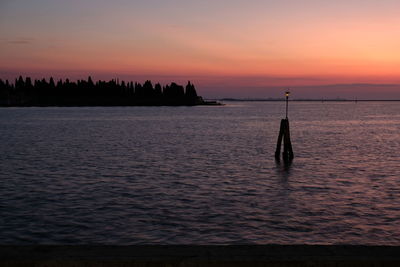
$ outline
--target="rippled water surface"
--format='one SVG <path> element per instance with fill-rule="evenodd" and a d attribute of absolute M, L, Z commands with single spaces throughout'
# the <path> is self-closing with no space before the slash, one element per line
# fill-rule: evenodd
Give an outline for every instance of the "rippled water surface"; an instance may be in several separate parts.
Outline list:
<path fill-rule="evenodd" d="M 400 245 L 400 102 L 290 102 L 290 123 L 295 159 L 291 165 L 276 163 L 273 157 L 281 118 L 284 111 L 284 102 L 227 102 L 225 106 L 179 107 L 1 108 L 0 116 L 0 244 L 267 244 L 375 244 Z"/>

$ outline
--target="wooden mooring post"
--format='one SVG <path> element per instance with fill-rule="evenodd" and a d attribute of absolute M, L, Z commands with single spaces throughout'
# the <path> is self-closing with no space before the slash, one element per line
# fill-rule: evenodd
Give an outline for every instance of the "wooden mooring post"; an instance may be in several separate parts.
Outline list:
<path fill-rule="evenodd" d="M 280 129 L 278 137 L 276 150 L 275 153 L 275 158 L 279 161 L 280 157 L 282 141 L 283 139 L 284 147 L 282 157 L 285 162 L 290 161 L 294 158 L 294 156 L 291 142 L 290 137 L 290 132 L 288 114 L 288 101 L 290 92 L 288 90 L 285 94 L 286 98 L 286 118 L 281 120 Z"/>

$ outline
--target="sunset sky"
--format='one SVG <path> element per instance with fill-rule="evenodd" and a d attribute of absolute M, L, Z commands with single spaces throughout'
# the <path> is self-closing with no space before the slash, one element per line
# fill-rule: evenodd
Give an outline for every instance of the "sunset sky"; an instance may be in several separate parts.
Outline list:
<path fill-rule="evenodd" d="M 20 74 L 35 77 L 50 77 L 80 79 L 90 75 L 95 79 L 106 79 L 117 78 L 142 82 L 147 79 L 164 83 L 174 81 L 182 83 L 190 80 L 194 82 L 199 93 L 206 97 L 276 97 L 281 95 L 284 88 L 290 87 L 297 98 L 338 97 L 355 98 L 400 99 L 400 0 L 339 0 L 335 1 L 315 0 L 235 1 L 209 0 L 128 0 L 0 0 L 0 79 L 13 79 Z"/>

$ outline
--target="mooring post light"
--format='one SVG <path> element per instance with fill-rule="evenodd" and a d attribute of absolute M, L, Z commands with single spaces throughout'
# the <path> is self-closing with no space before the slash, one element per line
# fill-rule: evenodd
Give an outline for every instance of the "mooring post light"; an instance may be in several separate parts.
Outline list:
<path fill-rule="evenodd" d="M 288 119 L 288 103 L 290 92 L 288 91 L 285 92 L 286 100 L 286 119 Z"/>
<path fill-rule="evenodd" d="M 276 150 L 275 153 L 275 157 L 278 162 L 280 158 L 281 146 L 283 140 L 284 146 L 284 150 L 282 154 L 282 157 L 284 161 L 290 163 L 294 156 L 291 142 L 290 137 L 289 123 L 288 116 L 288 102 L 290 93 L 289 90 L 285 92 L 286 102 L 286 118 L 281 120 L 280 128 L 278 137 Z"/>

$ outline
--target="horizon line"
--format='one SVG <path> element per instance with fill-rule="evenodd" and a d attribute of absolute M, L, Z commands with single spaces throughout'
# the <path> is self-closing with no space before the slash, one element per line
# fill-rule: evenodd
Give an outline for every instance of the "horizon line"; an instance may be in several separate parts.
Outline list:
<path fill-rule="evenodd" d="M 400 99 L 358 99 L 338 98 L 294 98 L 296 99 L 291 99 L 288 101 L 303 102 L 308 102 L 306 101 L 315 102 L 326 102 L 324 101 L 331 102 L 380 102 L 378 101 L 387 102 L 399 102 L 400 100 Z M 277 102 L 286 101 L 286 99 L 284 98 L 231 98 L 227 97 L 225 98 L 204 98 L 207 100 L 230 101 L 247 102 Z"/>

